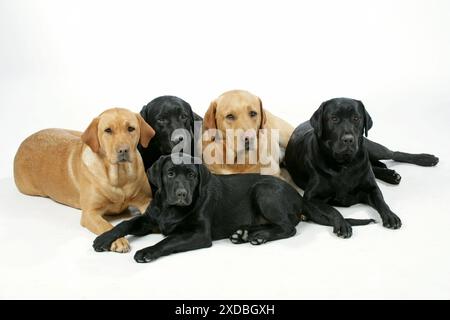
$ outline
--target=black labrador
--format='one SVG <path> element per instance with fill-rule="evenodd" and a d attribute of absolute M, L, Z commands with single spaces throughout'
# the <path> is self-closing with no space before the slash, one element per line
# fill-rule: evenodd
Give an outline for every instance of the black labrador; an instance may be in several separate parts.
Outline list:
<path fill-rule="evenodd" d="M 324 102 L 314 114 L 310 120 L 298 126 L 292 135 L 288 144 L 285 155 L 285 164 L 295 183 L 304 190 L 304 200 L 309 203 L 304 212 L 307 218 L 317 223 L 334 227 L 334 231 L 339 237 L 349 238 L 352 234 L 351 226 L 333 206 L 341 206 L 346 207 L 359 203 L 364 203 L 370 205 L 378 211 L 385 227 L 395 229 L 401 228 L 401 219 L 393 213 L 384 200 L 381 192 L 376 182 L 374 172 L 386 177 L 390 176 L 389 169 L 381 167 L 372 168 L 371 161 L 378 161 L 382 159 L 390 159 L 422 165 L 436 165 L 439 159 L 431 155 L 415 155 L 399 152 L 393 152 L 382 146 L 370 141 L 364 137 L 372 126 L 372 120 L 361 101 L 344 98 L 336 98 Z"/>
<path fill-rule="evenodd" d="M 154 137 L 147 148 L 138 147 L 144 162 L 145 171 L 163 155 L 171 154 L 175 146 L 180 143 L 186 143 L 185 138 L 189 139 L 188 144 L 190 151 L 184 150 L 184 153 L 194 154 L 196 144 L 194 141 L 194 121 L 200 121 L 203 119 L 193 112 L 190 104 L 178 97 L 166 95 L 154 99 L 142 108 L 140 113 L 144 120 L 154 128 L 156 133 Z M 178 129 L 184 129 L 189 136 L 180 132 L 173 134 Z"/>
<path fill-rule="evenodd" d="M 169 254 L 210 247 L 213 240 L 228 238 L 234 243 L 242 243 L 249 242 L 255 246 L 270 241 L 294 236 L 296 232 L 295 226 L 299 223 L 303 204 L 302 198 L 293 187 L 279 178 L 256 174 L 212 175 L 203 164 L 195 164 L 192 157 L 188 155 L 181 155 L 172 160 L 172 156 L 163 156 L 149 169 L 149 178 L 158 188 L 150 205 L 144 214 L 119 224 L 109 231 L 97 237 L 92 245 L 96 251 L 109 251 L 112 242 L 121 237 L 128 235 L 143 236 L 159 230 L 167 237 L 153 246 L 137 251 L 134 258 L 137 262 L 148 262 Z"/>

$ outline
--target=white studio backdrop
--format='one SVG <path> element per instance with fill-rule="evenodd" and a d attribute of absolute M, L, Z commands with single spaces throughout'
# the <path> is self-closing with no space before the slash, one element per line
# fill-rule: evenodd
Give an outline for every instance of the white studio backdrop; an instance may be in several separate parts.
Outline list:
<path fill-rule="evenodd" d="M 207 277 L 206 291 L 200 292 L 197 278 L 187 281 L 182 289 L 164 288 L 163 276 L 153 280 L 161 282 L 159 294 L 130 291 L 133 297 L 251 298 L 436 297 L 450 298 L 449 256 L 445 244 L 449 242 L 450 213 L 448 207 L 450 171 L 446 160 L 449 156 L 450 76 L 450 0 L 309 1 L 230 0 L 226 1 L 124 1 L 0 0 L 0 134 L 1 140 L 0 175 L 2 203 L 0 210 L 0 238 L 6 246 L 0 268 L 5 268 L 3 274 L 24 268 L 26 274 L 15 283 L 13 275 L 0 281 L 0 297 L 96 297 L 95 292 L 103 292 L 103 297 L 117 297 L 120 285 L 98 271 L 98 259 L 87 244 L 93 236 L 78 226 L 78 216 L 58 211 L 75 211 L 46 200 L 21 196 L 14 187 L 12 177 L 13 157 L 21 141 L 36 130 L 53 127 L 84 130 L 94 116 L 115 105 L 137 111 L 155 97 L 166 94 L 176 95 L 188 101 L 199 115 L 203 115 L 212 100 L 222 92 L 232 89 L 246 89 L 260 96 L 266 109 L 296 125 L 309 118 L 323 100 L 344 96 L 363 100 L 375 123 L 368 137 L 396 149 L 437 154 L 441 160 L 437 168 L 423 168 L 407 165 L 392 165 L 404 178 L 399 187 L 381 186 L 389 203 L 406 223 L 400 231 L 389 233 L 379 226 L 356 231 L 359 242 L 340 242 L 324 227 L 307 225 L 305 231 L 284 248 L 282 242 L 254 251 L 246 247 L 235 248 L 222 243 L 208 250 L 169 258 L 152 266 L 157 274 L 168 272 L 183 282 L 170 268 L 197 261 L 224 267 L 222 257 L 239 255 L 241 262 L 235 265 L 230 257 L 223 272 L 237 273 L 242 263 L 258 262 L 264 252 L 268 270 L 255 270 L 236 280 L 253 284 L 235 293 L 236 284 L 226 277 L 218 281 L 210 271 L 196 270 L 193 275 Z M 40 263 L 30 262 L 16 252 L 27 240 L 12 235 L 16 225 L 14 213 L 24 206 L 33 211 L 33 223 L 55 231 L 60 239 L 73 236 L 67 245 L 58 244 L 58 253 L 63 254 L 69 247 L 78 264 L 73 266 L 67 255 L 57 262 L 49 249 L 55 245 L 50 238 L 35 236 L 35 245 L 44 245 L 45 250 L 26 253 Z M 146 275 L 142 268 L 131 263 L 132 257 L 107 256 L 114 274 L 121 278 L 119 267 L 138 272 L 130 283 L 137 290 Z M 315 270 L 325 274 L 329 270 L 324 263 L 335 263 L 344 247 L 350 260 L 340 263 L 350 274 L 328 274 L 323 282 L 315 283 Z M 297 272 L 296 265 L 292 265 L 290 253 L 304 238 L 307 244 L 296 256 L 307 272 L 298 284 L 287 276 Z M 266 276 L 272 269 L 287 266 L 286 277 L 279 280 Z M 397 245 L 406 265 L 391 267 L 390 259 L 399 262 L 396 250 L 385 252 L 392 244 Z M 361 281 L 345 289 L 338 280 L 354 276 Z M 263 276 L 273 288 L 263 288 L 255 285 Z M 383 267 L 363 265 L 381 258 Z M 368 210 L 359 205 L 355 210 L 367 215 Z M 66 234 L 56 226 L 59 222 L 68 228 Z M 72 272 L 69 278 L 54 269 Z M 91 287 L 92 291 L 86 290 L 80 295 L 80 286 Z M 367 244 L 375 246 L 375 250 L 365 249 Z M 374 278 L 363 276 L 370 270 Z"/>
<path fill-rule="evenodd" d="M 191 1 L 98 1 L 0 0 L 0 107 L 2 146 L 3 155 L 0 159 L 0 177 L 12 176 L 12 159 L 20 141 L 34 131 L 48 127 L 59 127 L 83 130 L 92 118 L 104 109 L 114 106 L 123 106 L 137 111 L 154 97 L 165 94 L 174 94 L 188 101 L 199 114 L 203 114 L 212 99 L 224 91 L 236 88 L 246 89 L 260 96 L 266 108 L 285 118 L 295 125 L 308 118 L 322 101 L 337 96 L 353 97 L 363 100 L 374 119 L 375 131 L 384 112 L 400 109 L 404 119 L 383 119 L 391 129 L 414 112 L 433 112 L 435 122 L 444 121 L 444 110 L 437 108 L 450 101 L 450 2 L 446 1 Z"/>

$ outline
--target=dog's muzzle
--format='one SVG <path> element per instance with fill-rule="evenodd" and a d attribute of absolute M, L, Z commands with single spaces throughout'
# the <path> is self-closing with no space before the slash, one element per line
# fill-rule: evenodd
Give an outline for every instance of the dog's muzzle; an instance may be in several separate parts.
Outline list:
<path fill-rule="evenodd" d="M 129 162 L 130 160 L 130 152 L 129 148 L 120 148 L 117 152 L 117 161 L 118 163 Z"/>

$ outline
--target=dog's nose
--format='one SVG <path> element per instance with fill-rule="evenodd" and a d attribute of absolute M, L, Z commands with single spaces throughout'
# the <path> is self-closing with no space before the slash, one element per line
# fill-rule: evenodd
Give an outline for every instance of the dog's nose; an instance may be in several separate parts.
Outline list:
<path fill-rule="evenodd" d="M 346 145 L 352 145 L 354 142 L 354 136 L 350 134 L 346 134 L 341 138 L 342 142 Z"/>
<path fill-rule="evenodd" d="M 176 192 L 176 196 L 180 199 L 185 199 L 187 196 L 187 190 L 185 189 L 178 189 Z"/>
<path fill-rule="evenodd" d="M 129 153 L 130 148 L 127 146 L 121 146 L 123 147 L 119 147 L 118 151 L 116 152 L 120 155 L 125 155 Z"/>

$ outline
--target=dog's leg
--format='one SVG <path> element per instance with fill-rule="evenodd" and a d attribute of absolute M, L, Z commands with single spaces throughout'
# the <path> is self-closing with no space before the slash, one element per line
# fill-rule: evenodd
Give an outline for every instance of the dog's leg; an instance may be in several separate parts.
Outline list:
<path fill-rule="evenodd" d="M 369 155 L 371 162 L 375 160 L 391 160 L 419 165 L 420 166 L 435 166 L 439 162 L 439 158 L 435 157 L 434 155 L 428 154 L 413 154 L 401 152 L 396 151 L 396 152 L 390 150 L 384 146 L 365 138 L 366 145 Z"/>
<path fill-rule="evenodd" d="M 171 255 L 169 254 L 188 251 L 198 249 L 210 247 L 212 243 L 210 236 L 201 231 L 198 230 L 191 233 L 187 233 L 169 236 L 153 246 L 148 247 L 137 251 L 134 257 L 135 261 L 140 263 L 144 263 L 152 261 L 162 256 Z"/>
<path fill-rule="evenodd" d="M 151 233 L 156 226 L 148 214 L 144 214 L 122 222 L 117 225 L 110 230 L 103 233 L 97 237 L 94 241 L 93 246 L 96 251 L 113 251 L 113 244 L 119 239 L 124 239 L 125 235 L 130 235 L 143 236 Z"/>
<path fill-rule="evenodd" d="M 383 226 L 388 228 L 395 229 L 399 229 L 402 223 L 399 217 L 395 214 L 394 214 L 386 203 L 380 190 L 377 185 L 372 192 L 368 194 L 367 198 L 365 202 L 372 207 L 377 210 L 381 217 L 383 222 Z"/>
<path fill-rule="evenodd" d="M 377 179 L 381 180 L 390 184 L 398 185 L 401 181 L 401 177 L 395 170 L 387 169 L 387 167 L 377 166 L 373 166 L 373 163 L 372 165 L 372 169 L 374 174 Z"/>
<path fill-rule="evenodd" d="M 98 235 L 102 234 L 112 229 L 113 225 L 104 219 L 103 216 L 104 212 L 96 210 L 82 210 L 81 225 L 89 230 L 95 234 Z M 128 252 L 130 249 L 128 241 L 124 238 L 116 238 L 115 241 L 111 245 L 109 249 L 112 251 L 123 253 Z"/>
<path fill-rule="evenodd" d="M 322 203 L 318 200 L 305 200 L 304 203 L 303 214 L 306 218 L 306 219 L 321 225 L 329 226 L 333 226 L 333 231 L 338 237 L 345 238 L 350 238 L 352 235 L 352 228 L 350 223 L 345 220 L 338 210 L 328 204 Z"/>

